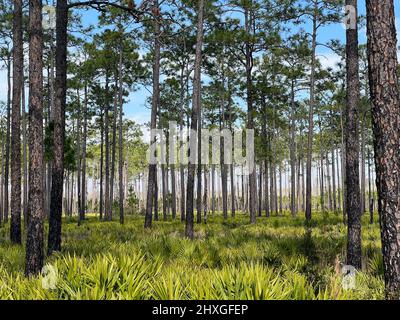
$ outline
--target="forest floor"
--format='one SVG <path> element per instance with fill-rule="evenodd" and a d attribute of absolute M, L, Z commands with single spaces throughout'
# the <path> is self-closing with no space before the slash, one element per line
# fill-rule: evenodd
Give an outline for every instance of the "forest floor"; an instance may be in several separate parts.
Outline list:
<path fill-rule="evenodd" d="M 259 217 L 255 225 L 249 224 L 249 217 L 238 212 L 235 218 L 229 217 L 225 222 L 220 214 L 210 215 L 207 224 L 195 224 L 196 238 L 193 242 L 184 238 L 184 224 L 179 221 L 154 221 L 152 230 L 143 230 L 143 216 L 127 216 L 125 225 L 121 226 L 118 222 L 99 222 L 97 217 L 91 216 L 79 228 L 74 220 L 63 220 L 63 251 L 46 259 L 47 272 L 36 278 L 26 279 L 23 274 L 25 253 L 23 247 L 10 244 L 8 237 L 8 225 L 0 227 L 0 299 L 380 299 L 384 299 L 383 272 L 378 222 L 369 226 L 366 214 L 363 218 L 363 272 L 357 273 L 353 290 L 344 288 L 339 261 L 344 261 L 346 244 L 346 230 L 340 214 L 314 214 L 311 226 L 305 227 L 303 215 L 293 219 L 287 214 L 282 217 Z"/>

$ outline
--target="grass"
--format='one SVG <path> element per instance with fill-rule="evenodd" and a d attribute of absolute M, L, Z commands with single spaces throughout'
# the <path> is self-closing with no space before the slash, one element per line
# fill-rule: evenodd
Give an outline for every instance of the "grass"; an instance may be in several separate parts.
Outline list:
<path fill-rule="evenodd" d="M 346 227 L 342 224 L 340 215 L 316 213 L 313 217 L 312 225 L 306 228 L 303 217 L 291 218 L 288 213 L 285 217 L 258 218 L 256 225 L 249 225 L 247 216 L 240 214 L 223 222 L 221 215 L 209 216 L 208 223 L 195 226 L 196 233 L 194 242 L 184 238 L 184 226 L 180 221 L 154 222 L 152 230 L 143 230 L 143 216 L 128 216 L 123 227 L 117 222 L 100 222 L 93 215 L 79 228 L 75 221 L 63 220 L 63 251 L 46 259 L 46 264 L 57 269 L 57 281 L 53 289 L 44 289 L 43 284 L 44 276 L 24 278 L 24 247 L 9 244 L 7 226 L 0 227 L 0 299 L 302 299 L 384 299 L 383 275 L 378 224 L 371 225 L 367 224 L 368 217 L 363 217 L 363 271 L 356 274 L 356 289 L 345 290 L 342 285 L 339 263 L 344 260 L 346 244 Z"/>

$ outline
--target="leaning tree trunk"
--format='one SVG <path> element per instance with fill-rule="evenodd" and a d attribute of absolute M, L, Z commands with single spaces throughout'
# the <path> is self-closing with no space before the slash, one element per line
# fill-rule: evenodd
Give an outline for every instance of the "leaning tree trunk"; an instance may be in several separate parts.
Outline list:
<path fill-rule="evenodd" d="M 67 35 L 68 13 L 67 0 L 58 0 L 56 8 L 56 68 L 55 91 L 55 96 L 53 110 L 53 150 L 51 188 L 48 243 L 48 253 L 50 254 L 54 251 L 61 251 L 61 229 L 62 207 L 63 186 L 64 166 L 64 147 L 65 125 L 66 92 L 67 86 Z M 30 176 L 32 172 L 30 169 Z"/>
<path fill-rule="evenodd" d="M 368 48 L 369 74 L 372 103 L 372 114 L 374 137 L 375 161 L 378 196 L 378 208 L 380 217 L 386 298 L 396 300 L 400 299 L 400 175 L 400 103 L 397 70 L 398 63 L 397 58 L 396 35 L 393 0 L 367 0 L 367 26 Z"/>
<path fill-rule="evenodd" d="M 346 119 L 345 141 L 346 147 L 346 202 L 348 229 L 347 250 L 347 264 L 351 265 L 358 269 L 361 269 L 361 219 L 360 196 L 359 165 L 359 146 L 358 123 L 359 119 L 358 115 L 359 93 L 360 88 L 359 77 L 358 32 L 357 22 L 354 27 L 346 29 L 346 54 L 347 88 Z M 357 0 L 347 0 L 345 4 L 353 6 L 356 10 L 354 19 L 357 19 Z"/>
<path fill-rule="evenodd" d="M 16 0 L 14 3 L 13 26 L 13 81 L 12 104 L 12 143 L 13 147 L 11 151 L 11 215 L 10 234 L 11 242 L 19 244 L 21 243 L 21 134 L 20 125 L 21 96 L 23 80 L 23 46 L 22 23 L 22 0 Z"/>
<path fill-rule="evenodd" d="M 35 275 L 39 273 L 43 267 L 44 255 L 43 196 L 43 72 L 43 62 L 42 58 L 43 54 L 42 10 L 42 0 L 29 0 L 29 29 L 30 33 L 29 46 L 29 150 L 29 203 L 27 236 L 25 274 L 28 275 Z"/>
<path fill-rule="evenodd" d="M 194 69 L 193 92 L 193 101 L 192 103 L 193 107 L 191 119 L 191 128 L 193 132 L 198 129 L 198 118 L 200 113 L 201 93 L 201 64 L 202 56 L 203 34 L 204 12 L 204 0 L 199 0 L 198 5 L 197 37 L 196 44 L 196 49 Z M 187 190 L 186 218 L 185 231 L 185 235 L 190 239 L 194 239 L 194 231 L 193 224 L 194 216 L 193 212 L 194 192 L 194 186 L 195 166 L 193 153 L 196 153 L 195 146 L 196 138 L 196 134 L 191 133 L 191 140 L 190 157 L 188 167 Z"/>

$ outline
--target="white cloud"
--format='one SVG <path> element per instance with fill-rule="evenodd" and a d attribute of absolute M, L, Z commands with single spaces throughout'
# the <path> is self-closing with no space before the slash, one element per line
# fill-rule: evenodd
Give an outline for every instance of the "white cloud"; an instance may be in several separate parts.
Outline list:
<path fill-rule="evenodd" d="M 318 54 L 318 58 L 323 68 L 327 69 L 328 68 L 337 69 L 337 64 L 341 61 L 341 57 L 335 53 L 333 52 L 327 52 L 329 53 L 324 53 Z"/>

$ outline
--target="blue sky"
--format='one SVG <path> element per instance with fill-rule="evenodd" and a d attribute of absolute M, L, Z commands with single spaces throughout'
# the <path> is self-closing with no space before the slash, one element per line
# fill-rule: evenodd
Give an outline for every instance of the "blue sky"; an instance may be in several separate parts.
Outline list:
<path fill-rule="evenodd" d="M 128 118 L 132 119 L 141 124 L 147 122 L 150 117 L 150 111 L 145 105 L 146 99 L 150 94 L 148 90 L 142 88 L 137 91 L 130 94 L 129 101 L 124 108 L 125 114 Z M 320 29 L 318 37 L 318 41 L 321 43 L 325 43 L 333 39 L 339 39 L 343 44 L 345 41 L 345 28 L 340 24 L 332 24 Z M 324 66 L 328 67 L 332 67 L 339 61 L 339 57 L 326 47 L 320 46 L 318 49 L 319 58 Z M 96 13 L 90 10 L 85 13 L 82 13 L 84 18 L 83 20 L 87 23 L 95 24 L 97 19 L 96 17 Z M 359 35 L 360 43 L 366 43 L 366 32 L 365 28 L 360 28 Z M 365 15 L 365 0 L 358 1 L 359 7 L 359 15 Z M 396 5 L 396 17 L 400 17 L 400 7 Z M 306 23 L 305 30 L 309 29 L 311 25 Z"/>
<path fill-rule="evenodd" d="M 152 88 L 139 88 L 139 90 L 131 93 L 129 97 L 129 100 L 124 107 L 125 116 L 141 124 L 147 122 L 150 118 L 150 112 L 145 103 L 147 98 L 150 94 L 149 90 Z M 332 24 L 321 29 L 318 38 L 318 42 L 325 43 L 332 39 L 338 39 L 343 43 L 345 39 L 345 30 L 341 24 Z M 324 66 L 334 66 L 338 59 L 336 55 L 328 49 L 324 47 L 319 47 L 318 52 L 319 58 Z M 80 10 L 84 24 L 87 25 L 91 24 L 96 25 L 97 21 L 97 13 L 93 10 Z M 5 70 L 0 71 L 0 101 L 5 101 L 7 92 L 6 87 L 7 83 Z M 359 5 L 359 15 L 365 15 L 365 0 L 358 1 Z M 365 29 L 361 28 L 359 34 L 361 44 L 366 42 Z M 400 17 L 400 6 L 396 6 L 396 17 Z M 304 28 L 308 29 L 310 28 L 310 24 L 306 24 Z M 399 29 L 398 20 L 396 23 Z"/>

